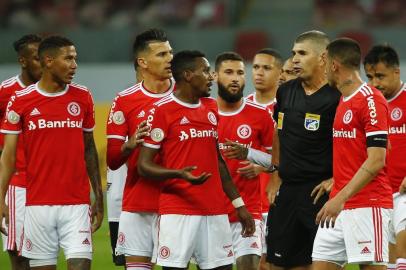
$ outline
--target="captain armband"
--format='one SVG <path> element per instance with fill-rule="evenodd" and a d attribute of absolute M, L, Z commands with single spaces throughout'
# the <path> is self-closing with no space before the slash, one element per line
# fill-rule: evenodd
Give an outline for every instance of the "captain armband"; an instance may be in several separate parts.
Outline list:
<path fill-rule="evenodd" d="M 388 139 L 388 135 L 386 134 L 375 134 L 377 135 L 373 135 L 367 136 L 366 141 L 367 148 L 368 147 L 378 147 L 385 148 L 387 147 Z"/>

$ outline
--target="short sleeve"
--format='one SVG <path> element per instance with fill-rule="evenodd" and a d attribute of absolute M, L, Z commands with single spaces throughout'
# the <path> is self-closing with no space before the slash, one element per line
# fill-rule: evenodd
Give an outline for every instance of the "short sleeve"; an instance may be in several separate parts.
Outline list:
<path fill-rule="evenodd" d="M 263 113 L 262 120 L 263 126 L 262 124 L 262 129 L 260 135 L 261 145 L 267 149 L 267 150 L 271 150 L 272 149 L 272 145 L 274 129 L 274 120 L 273 120 L 271 111 L 267 108 L 265 113 Z"/>
<path fill-rule="evenodd" d="M 122 103 L 123 100 L 118 94 L 112 103 L 107 122 L 107 139 L 119 139 L 125 141 L 129 130 L 128 125 L 127 114 Z"/>
<path fill-rule="evenodd" d="M 365 98 L 365 102 L 361 108 L 361 119 L 367 138 L 371 136 L 378 135 L 388 135 L 388 106 L 386 101 L 382 95 L 375 93 L 370 95 Z"/>
<path fill-rule="evenodd" d="M 22 132 L 22 111 L 23 113 L 22 105 L 19 99 L 14 95 L 12 96 L 11 96 L 8 102 L 6 111 L 4 119 L 2 123 L 1 129 L 1 133 L 8 134 L 18 134 Z"/>
<path fill-rule="evenodd" d="M 95 117 L 94 104 L 92 96 L 89 90 L 88 94 L 84 116 L 83 123 L 83 130 L 86 132 L 92 132 L 95 126 Z"/>

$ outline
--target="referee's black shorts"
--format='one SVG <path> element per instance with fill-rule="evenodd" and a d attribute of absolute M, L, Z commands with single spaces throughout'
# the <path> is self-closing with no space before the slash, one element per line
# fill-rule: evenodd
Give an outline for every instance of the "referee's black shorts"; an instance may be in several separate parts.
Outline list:
<path fill-rule="evenodd" d="M 310 265 L 312 262 L 312 249 L 318 226 L 315 223 L 315 219 L 318 212 L 328 199 L 326 194 L 321 197 L 316 205 L 313 204 L 313 199 L 310 195 L 313 189 L 320 182 L 312 182 L 310 183 L 283 183 L 280 188 L 279 193 L 275 201 L 275 206 L 271 207 L 268 217 L 267 261 L 277 266 L 287 268 Z"/>

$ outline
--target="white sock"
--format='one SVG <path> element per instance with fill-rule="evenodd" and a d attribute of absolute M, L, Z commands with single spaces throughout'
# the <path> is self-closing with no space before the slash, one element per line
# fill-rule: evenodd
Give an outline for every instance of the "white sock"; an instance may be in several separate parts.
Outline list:
<path fill-rule="evenodd" d="M 152 268 L 152 263 L 134 262 L 127 262 L 126 265 L 126 269 L 131 270 L 151 270 Z"/>
<path fill-rule="evenodd" d="M 406 258 L 398 258 L 396 261 L 396 270 L 406 270 Z"/>

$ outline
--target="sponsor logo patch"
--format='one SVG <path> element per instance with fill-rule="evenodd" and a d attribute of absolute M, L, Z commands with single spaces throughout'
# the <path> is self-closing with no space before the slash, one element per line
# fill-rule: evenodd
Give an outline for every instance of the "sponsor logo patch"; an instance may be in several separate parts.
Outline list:
<path fill-rule="evenodd" d="M 121 111 L 117 111 L 113 113 L 112 119 L 114 124 L 119 125 L 123 124 L 125 122 L 125 118 L 123 112 Z"/>
<path fill-rule="evenodd" d="M 278 115 L 277 127 L 280 131 L 283 127 L 284 114 L 283 112 L 279 112 Z"/>
<path fill-rule="evenodd" d="M 150 135 L 152 140 L 156 142 L 161 142 L 164 138 L 164 133 L 162 129 L 158 128 L 155 128 L 151 130 Z"/>
<path fill-rule="evenodd" d="M 16 111 L 10 110 L 7 115 L 7 120 L 12 124 L 17 124 L 20 120 L 20 115 L 15 112 Z"/>
<path fill-rule="evenodd" d="M 306 130 L 312 131 L 316 131 L 319 129 L 320 123 L 320 115 L 316 114 L 305 113 L 305 119 L 304 126 Z"/>

